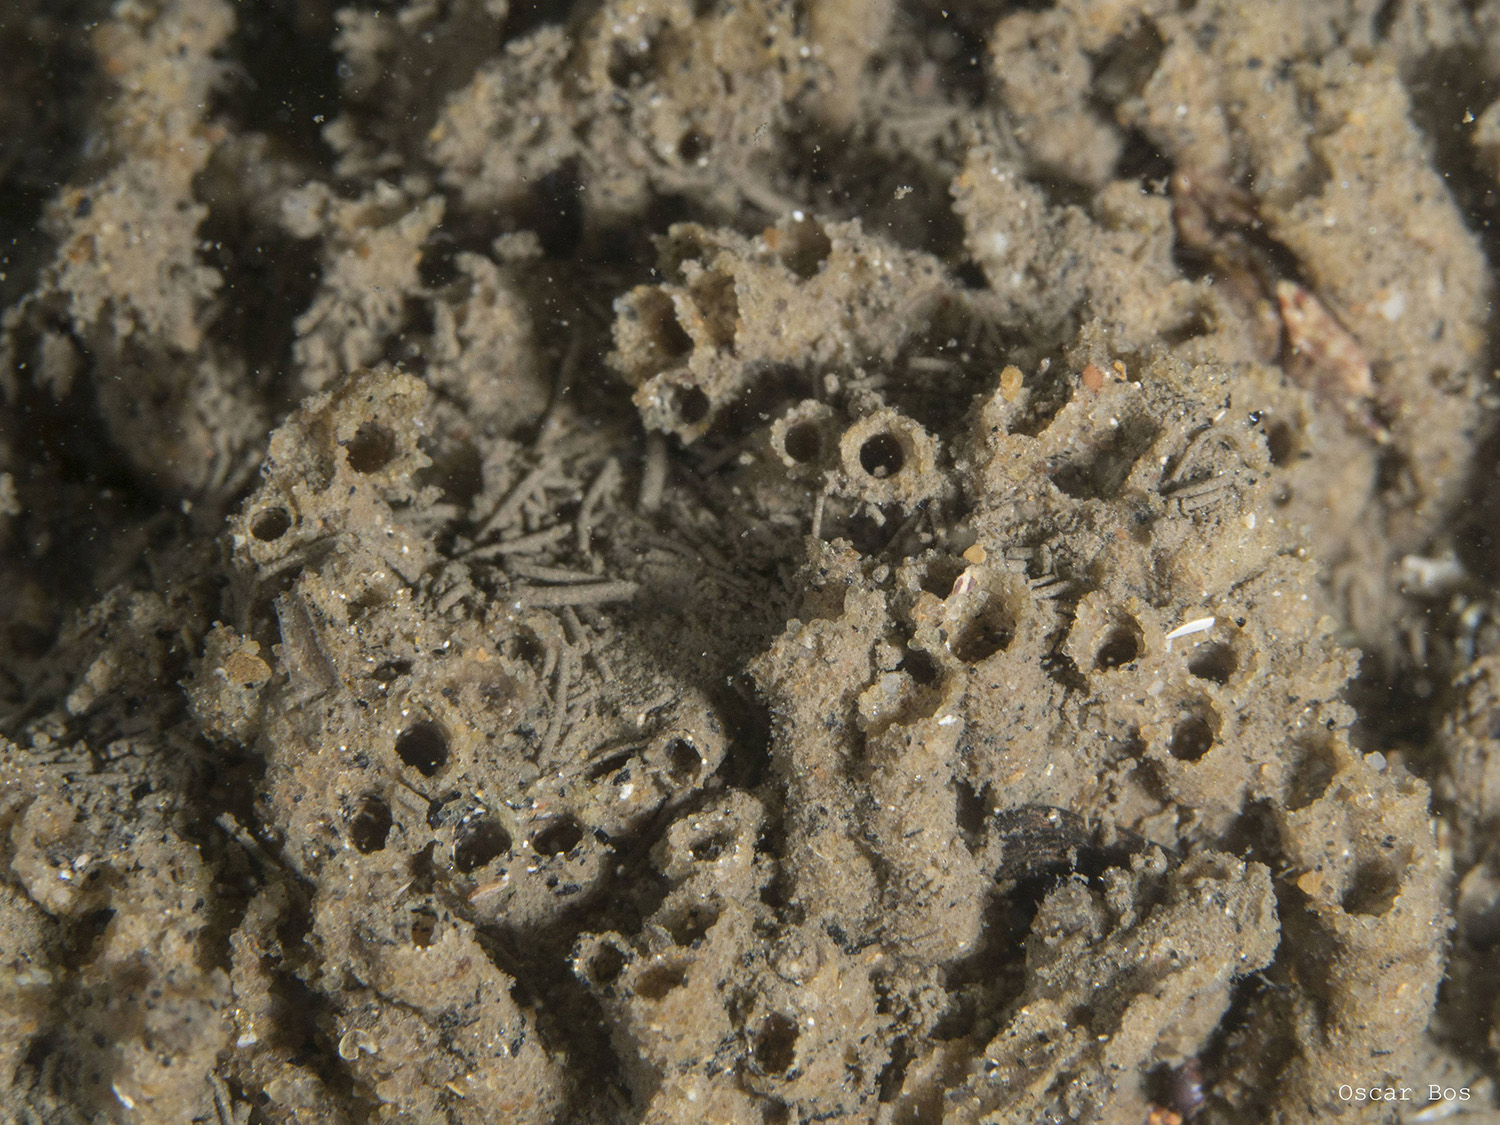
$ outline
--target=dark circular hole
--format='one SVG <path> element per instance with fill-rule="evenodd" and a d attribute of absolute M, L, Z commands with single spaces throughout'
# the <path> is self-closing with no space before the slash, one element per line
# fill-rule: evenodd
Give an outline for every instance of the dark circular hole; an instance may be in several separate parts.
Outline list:
<path fill-rule="evenodd" d="M 681 136 L 678 147 L 678 154 L 681 160 L 686 163 L 694 163 L 701 157 L 706 155 L 710 147 L 710 141 L 695 130 L 691 130 Z"/>
<path fill-rule="evenodd" d="M 1199 646 L 1193 653 L 1187 664 L 1188 671 L 1195 677 L 1223 685 L 1227 683 L 1237 669 L 1237 658 L 1234 651 L 1229 645 L 1220 643 L 1212 643 Z"/>
<path fill-rule="evenodd" d="M 1331 746 L 1313 745 L 1305 748 L 1302 758 L 1295 767 L 1288 788 L 1286 802 L 1288 810 L 1297 811 L 1307 807 L 1322 797 L 1339 771 L 1336 755 Z"/>
<path fill-rule="evenodd" d="M 684 424 L 693 425 L 703 421 L 708 416 L 711 404 L 706 394 L 698 387 L 678 385 L 673 387 L 670 393 L 671 408 L 678 420 Z"/>
<path fill-rule="evenodd" d="M 368 422 L 360 426 L 353 438 L 346 444 L 346 455 L 351 468 L 358 473 L 372 473 L 386 466 L 396 455 L 396 441 L 394 435 L 385 427 L 373 422 Z"/>
<path fill-rule="evenodd" d="M 666 363 L 691 353 L 694 346 L 692 338 L 677 320 L 675 308 L 669 300 L 663 296 L 663 303 L 657 307 L 654 322 L 655 333 L 652 343 L 658 353 Z"/>
<path fill-rule="evenodd" d="M 675 943 L 682 947 L 690 947 L 706 935 L 708 931 L 718 920 L 719 910 L 712 906 L 691 906 L 678 917 L 667 922 L 665 927 Z"/>
<path fill-rule="evenodd" d="M 720 832 L 697 841 L 690 846 L 689 851 L 694 860 L 701 862 L 711 862 L 715 860 L 734 844 L 735 840 L 734 836 L 727 832 Z"/>
<path fill-rule="evenodd" d="M 1014 626 L 1004 606 L 996 599 L 992 598 L 975 618 L 958 634 L 952 645 L 952 651 L 962 662 L 976 665 L 1008 647 L 1014 635 Z"/>
<path fill-rule="evenodd" d="M 533 837 L 532 846 L 539 855 L 556 855 L 569 853 L 577 847 L 583 838 L 583 831 L 573 820 L 564 818 L 553 822 L 542 829 Z"/>
<path fill-rule="evenodd" d="M 794 224 L 783 234 L 781 255 L 783 263 L 795 274 L 802 279 L 809 279 L 817 275 L 832 252 L 831 241 L 818 223 L 805 219 Z"/>
<path fill-rule="evenodd" d="M 862 467 L 869 475 L 877 479 L 883 479 L 893 476 L 902 469 L 905 459 L 905 452 L 901 442 L 896 436 L 888 432 L 871 435 L 860 448 L 859 460 Z"/>
<path fill-rule="evenodd" d="M 398 737 L 395 747 L 398 757 L 407 765 L 415 769 L 424 776 L 432 777 L 447 763 L 449 749 L 447 736 L 439 724 L 429 720 L 424 720 L 407 729 Z"/>
<path fill-rule="evenodd" d="M 512 844 L 511 836 L 498 821 L 490 817 L 482 817 L 461 827 L 454 848 L 454 866 L 460 873 L 470 873 L 486 865 L 510 851 Z"/>
<path fill-rule="evenodd" d="M 273 541 L 278 539 L 290 529 L 292 522 L 290 515 L 283 507 L 267 508 L 257 514 L 252 523 L 251 532 L 254 537 L 263 541 Z"/>
<path fill-rule="evenodd" d="M 697 775 L 703 764 L 703 758 L 691 741 L 684 738 L 676 738 L 669 743 L 666 749 L 669 777 L 679 784 L 689 782 Z"/>
<path fill-rule="evenodd" d="M 635 52 L 627 42 L 617 40 L 611 44 L 609 60 L 607 64 L 606 73 L 611 83 L 622 89 L 627 89 L 643 80 L 648 67 L 648 55 Z"/>
<path fill-rule="evenodd" d="M 636 994 L 649 1001 L 659 1001 L 665 998 L 669 993 L 686 983 L 686 971 L 682 966 L 674 964 L 659 964 L 642 973 L 637 979 L 635 987 Z"/>
<path fill-rule="evenodd" d="M 788 428 L 784 436 L 783 447 L 786 453 L 792 460 L 802 464 L 816 462 L 822 453 L 823 439 L 821 428 L 813 422 L 801 422 Z"/>
<path fill-rule="evenodd" d="M 1100 646 L 1096 654 L 1095 665 L 1097 670 L 1109 670 L 1122 667 L 1131 663 L 1139 657 L 1141 650 L 1141 633 L 1138 626 L 1133 623 L 1119 623 L 1113 627 Z"/>
<path fill-rule="evenodd" d="M 412 944 L 419 948 L 428 948 L 433 944 L 438 926 L 438 919 L 436 914 L 426 909 L 420 909 L 412 912 L 411 921 L 411 934 Z"/>
<path fill-rule="evenodd" d="M 1168 749 L 1174 758 L 1184 761 L 1196 761 L 1202 758 L 1213 745 L 1214 737 L 1212 728 L 1206 720 L 1197 716 L 1189 716 L 1179 721 L 1173 730 Z"/>
<path fill-rule="evenodd" d="M 1291 462 L 1296 455 L 1298 448 L 1298 440 L 1294 428 L 1283 419 L 1270 423 L 1265 432 L 1266 440 L 1269 457 L 1273 465 L 1281 467 Z"/>
<path fill-rule="evenodd" d="M 938 677 L 938 668 L 930 655 L 924 650 L 908 647 L 903 655 L 898 668 L 911 677 L 914 682 L 920 685 L 932 684 Z"/>
<path fill-rule="evenodd" d="M 611 944 L 600 944 L 586 963 L 586 971 L 590 980 L 599 985 L 606 985 L 617 979 L 626 965 L 626 958 L 619 948 Z"/>
<path fill-rule="evenodd" d="M 965 562 L 949 556 L 939 556 L 931 559 L 923 570 L 920 583 L 922 589 L 942 599 L 946 598 L 952 594 L 954 586 L 959 576 L 965 568 Z"/>
<path fill-rule="evenodd" d="M 372 795 L 363 798 L 349 826 L 350 840 L 361 854 L 369 854 L 383 850 L 393 823 L 392 814 L 386 802 Z"/>
<path fill-rule="evenodd" d="M 1353 880 L 1342 898 L 1342 906 L 1346 913 L 1378 917 L 1386 914 L 1392 907 L 1401 890 L 1401 880 L 1395 871 L 1384 863 L 1376 861 L 1361 864 L 1354 874 Z"/>
<path fill-rule="evenodd" d="M 780 1013 L 772 1013 L 765 1020 L 756 1036 L 754 1047 L 754 1056 L 762 1071 L 769 1074 L 783 1074 L 794 1064 L 796 1045 L 799 1033 L 796 1020 Z"/>
<path fill-rule="evenodd" d="M 528 629 L 523 629 L 512 636 L 508 646 L 509 650 L 507 654 L 532 666 L 538 673 L 545 667 L 546 648 L 539 638 Z"/>

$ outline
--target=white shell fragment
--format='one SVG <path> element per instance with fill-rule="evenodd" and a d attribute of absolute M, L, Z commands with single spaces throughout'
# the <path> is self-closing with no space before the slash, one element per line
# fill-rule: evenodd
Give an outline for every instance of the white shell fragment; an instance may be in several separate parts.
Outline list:
<path fill-rule="evenodd" d="M 1217 619 L 1212 615 L 1191 620 L 1167 633 L 1165 639 L 1167 648 L 1170 652 L 1173 641 L 1183 637 L 1206 631 L 1213 627 Z"/>

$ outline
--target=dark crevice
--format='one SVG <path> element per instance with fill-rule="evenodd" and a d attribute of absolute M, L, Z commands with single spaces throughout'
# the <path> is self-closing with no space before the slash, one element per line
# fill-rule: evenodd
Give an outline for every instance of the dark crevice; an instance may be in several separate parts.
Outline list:
<path fill-rule="evenodd" d="M 522 38 L 545 26 L 559 26 L 567 23 L 573 10 L 579 6 L 578 0 L 513 0 L 509 7 L 503 30 L 503 38 L 507 43 Z"/>
<path fill-rule="evenodd" d="M 1405 658 L 1378 653 L 1362 655 L 1355 675 L 1344 689 L 1343 697 L 1356 711 L 1357 719 L 1350 729 L 1350 741 L 1363 752 L 1404 750 L 1406 767 L 1429 779 L 1435 764 L 1425 749 L 1433 746 L 1435 734 L 1443 719 L 1447 696 L 1443 690 L 1453 658 L 1450 647 L 1440 639 L 1452 633 L 1442 629 L 1443 616 L 1439 615 L 1432 633 L 1440 641 L 1430 647 L 1425 661 L 1419 666 L 1410 665 Z"/>
<path fill-rule="evenodd" d="M 714 703 L 728 737 L 724 760 L 719 769 L 719 776 L 725 785 L 733 789 L 754 790 L 768 778 L 771 760 L 771 720 L 769 710 L 754 693 L 753 685 L 747 676 L 738 676 L 730 683 L 729 688 L 716 696 Z"/>
<path fill-rule="evenodd" d="M 1429 140 L 1434 165 L 1469 226 L 1483 243 L 1490 262 L 1500 260 L 1500 183 L 1476 163 L 1473 141 L 1478 112 L 1494 100 L 1494 78 L 1481 51 L 1463 46 L 1438 51 L 1410 66 L 1404 76 L 1409 91 L 1411 119 Z"/>
<path fill-rule="evenodd" d="M 4 97 L 0 107 L 0 241 L 0 308 L 7 308 L 33 285 L 37 271 L 50 253 L 52 240 L 39 221 L 58 187 L 75 176 L 83 157 L 92 97 L 97 95 L 98 69 L 88 39 L 75 29 L 103 17 L 111 5 L 105 0 L 59 0 L 52 2 L 9 0 L 0 12 L 0 56 L 6 60 Z"/>
<path fill-rule="evenodd" d="M 11 464 L 19 466 L 14 479 L 24 509 L 13 525 L 11 575 L 30 574 L 50 597 L 26 616 L 8 621 L 0 642 L 0 658 L 18 671 L 50 649 L 57 629 L 73 607 L 102 593 L 100 582 L 118 582 L 140 572 L 146 546 L 179 536 L 189 521 L 172 509 L 168 494 L 130 466 L 101 414 L 92 379 L 81 373 L 68 393 L 58 400 L 31 382 L 20 382 L 9 400 L 0 434 L 11 443 Z M 34 345 L 34 338 L 18 340 L 23 350 Z"/>
<path fill-rule="evenodd" d="M 1112 119 L 1116 104 L 1141 95 L 1156 71 L 1166 46 L 1165 41 L 1153 22 L 1144 18 L 1134 29 L 1113 39 L 1102 48 L 1092 61 L 1091 97 L 1106 117 Z"/>
<path fill-rule="evenodd" d="M 535 231 L 547 256 L 557 258 L 571 258 L 579 248 L 583 235 L 582 185 L 576 164 L 570 163 L 540 178 L 534 186 L 529 201 L 528 226 Z"/>
<path fill-rule="evenodd" d="M 788 153 L 786 169 L 791 187 L 783 189 L 821 217 L 859 220 L 865 228 L 909 249 L 926 252 L 954 266 L 967 259 L 962 222 L 951 206 L 949 187 L 952 170 L 936 168 L 931 162 L 873 145 L 858 131 L 835 132 L 815 119 L 794 121 L 787 134 Z"/>
<path fill-rule="evenodd" d="M 262 0 L 235 5 L 236 25 L 225 52 L 238 62 L 212 104 L 213 115 L 227 117 L 238 131 L 264 133 L 274 137 L 300 158 L 321 169 L 330 166 L 332 154 L 322 139 L 323 125 L 339 112 L 338 56 L 334 48 L 335 4 L 320 0 Z"/>
<path fill-rule="evenodd" d="M 1470 228 L 1480 240 L 1491 266 L 1500 261 L 1500 187 L 1494 174 L 1476 162 L 1473 144 L 1477 113 L 1493 101 L 1495 81 L 1481 52 L 1460 48 L 1437 52 L 1410 67 L 1405 77 L 1410 94 L 1412 119 L 1430 141 L 1434 163 Z M 1500 419 L 1492 410 L 1484 422 L 1470 464 L 1468 479 L 1458 506 L 1451 516 L 1452 533 L 1459 556 L 1474 576 L 1489 588 L 1500 582 L 1500 536 L 1494 531 L 1500 524 Z M 1487 350 L 1478 369 L 1489 372 L 1500 366 L 1500 302 L 1490 301 Z"/>
<path fill-rule="evenodd" d="M 242 207 L 211 200 L 211 209 L 198 230 L 202 262 L 218 271 L 223 281 L 212 330 L 233 354 L 243 356 L 250 380 L 277 414 L 293 408 L 300 389 L 294 378 L 293 346 L 296 340 L 295 322 L 310 305 L 321 281 L 321 267 L 315 242 L 294 239 L 279 229 L 264 227 Z"/>
<path fill-rule="evenodd" d="M 1136 180 L 1149 189 L 1166 184 L 1172 173 L 1172 161 L 1138 128 L 1125 131 L 1125 141 L 1116 169 L 1116 178 Z"/>
<path fill-rule="evenodd" d="M 1007 11 L 1033 7 L 1033 3 L 1006 3 L 1001 0 L 979 0 L 975 3 L 957 4 L 940 3 L 935 0 L 903 0 L 897 11 L 898 31 L 917 45 L 925 57 L 936 63 L 940 82 L 949 97 L 965 106 L 976 108 L 984 104 L 989 95 L 988 64 L 988 42 L 997 20 Z M 1035 0 L 1035 11 L 1052 6 L 1044 0 Z"/>
<path fill-rule="evenodd" d="M 1500 419 L 1492 416 L 1471 460 L 1462 500 L 1454 518 L 1454 539 L 1458 558 L 1483 586 L 1492 589 L 1500 584 Z"/>

